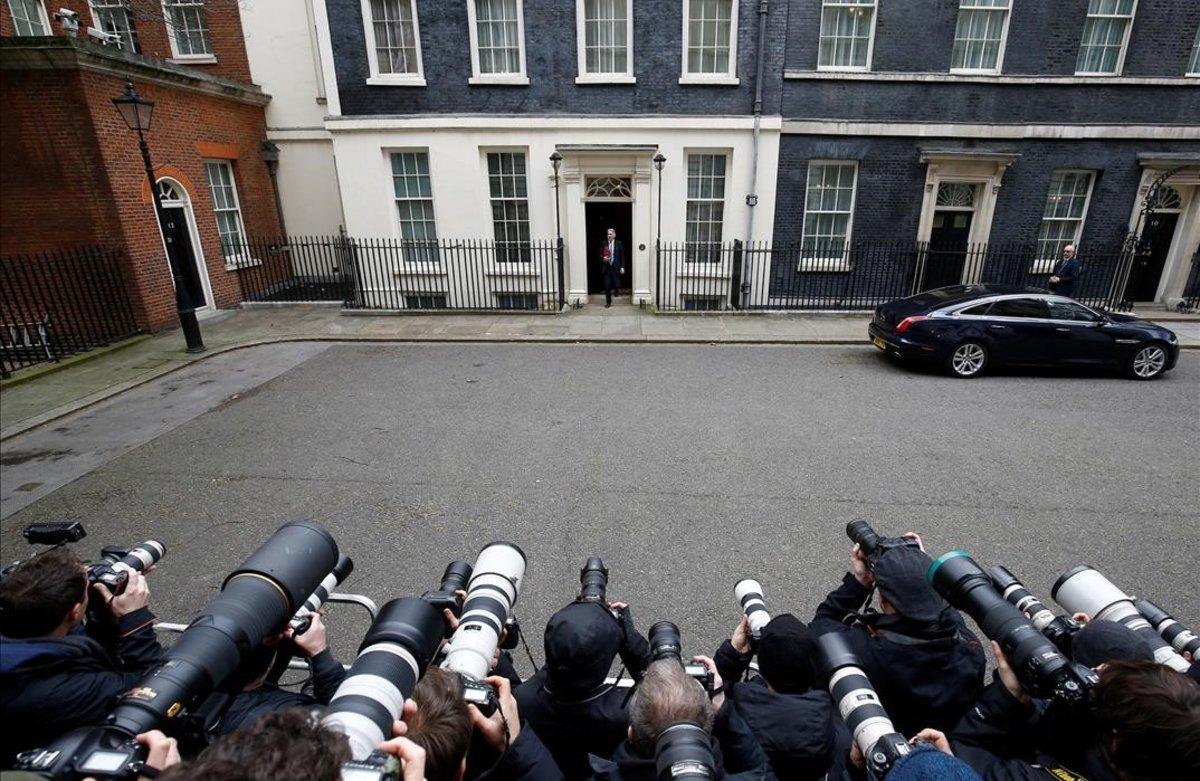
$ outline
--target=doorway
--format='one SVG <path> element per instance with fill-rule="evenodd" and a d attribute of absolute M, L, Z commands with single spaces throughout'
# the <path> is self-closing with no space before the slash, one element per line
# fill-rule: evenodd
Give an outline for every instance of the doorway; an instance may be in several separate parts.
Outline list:
<path fill-rule="evenodd" d="M 194 221 L 190 200 L 181 186 L 171 180 L 163 179 L 158 182 L 158 190 L 163 209 L 163 220 L 162 233 L 164 242 L 174 254 L 177 262 L 181 265 L 180 274 L 192 306 L 197 309 L 207 308 L 211 303 L 208 293 L 207 274 L 201 270 L 201 260 L 196 250 Z"/>
<path fill-rule="evenodd" d="M 1125 300 L 1136 302 L 1150 302 L 1156 299 L 1162 275 L 1175 233 L 1179 218 L 1179 212 L 1156 212 L 1147 219 L 1142 233 L 1144 250 L 1135 257 L 1124 296 Z"/>
<path fill-rule="evenodd" d="M 963 275 L 973 215 L 971 211 L 938 210 L 934 213 L 923 287 L 929 289 L 961 284 L 963 279 Z"/>
<path fill-rule="evenodd" d="M 585 211 L 587 238 L 587 264 L 588 294 L 604 293 L 601 259 L 608 228 L 613 228 L 624 249 L 625 257 L 624 272 L 621 277 L 619 294 L 627 296 L 632 286 L 632 260 L 635 248 L 632 232 L 632 203 L 628 201 L 590 201 L 585 204 Z"/>

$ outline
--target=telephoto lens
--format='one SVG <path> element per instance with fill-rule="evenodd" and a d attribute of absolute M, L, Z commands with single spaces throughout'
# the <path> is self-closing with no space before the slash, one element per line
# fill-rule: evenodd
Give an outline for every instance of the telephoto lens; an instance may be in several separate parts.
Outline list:
<path fill-rule="evenodd" d="M 770 622 L 771 617 L 766 608 L 761 584 L 757 581 L 752 579 L 744 579 L 735 584 L 735 596 L 748 621 L 751 637 L 755 641 L 760 639 L 763 628 Z"/>
<path fill-rule="evenodd" d="M 1092 620 L 1107 620 L 1123 624 L 1143 637 L 1153 650 L 1156 661 L 1172 669 L 1186 673 L 1191 664 L 1176 652 L 1159 634 L 1135 606 L 1131 597 L 1114 585 L 1107 577 L 1091 566 L 1084 564 L 1075 567 L 1062 574 L 1055 583 L 1051 592 L 1053 598 L 1066 610 L 1072 613 L 1085 613 Z"/>
<path fill-rule="evenodd" d="M 420 597 L 440 611 L 449 609 L 456 618 L 461 616 L 463 601 L 458 592 L 465 591 L 473 571 L 471 565 L 467 562 L 455 560 L 449 563 L 443 573 L 438 589 L 426 592 Z M 446 636 L 449 637 L 449 625 L 446 629 Z"/>
<path fill-rule="evenodd" d="M 604 603 L 606 599 L 606 592 L 608 580 L 608 570 L 605 566 L 603 560 L 597 556 L 591 556 L 587 560 L 580 573 L 581 590 L 578 600 Z"/>
<path fill-rule="evenodd" d="M 128 550 L 111 548 L 102 551 L 101 560 L 91 565 L 88 569 L 89 583 L 102 583 L 112 594 L 121 594 L 124 590 L 131 572 L 144 572 L 160 560 L 165 553 L 165 544 L 155 540 L 148 540 Z"/>
<path fill-rule="evenodd" d="M 899 547 L 920 547 L 918 542 L 914 539 L 906 537 L 885 537 L 878 535 L 867 521 L 858 519 L 848 523 L 846 529 L 847 536 L 858 545 L 869 566 L 873 569 L 881 556 L 889 550 Z"/>
<path fill-rule="evenodd" d="M 286 523 L 225 579 L 221 591 L 202 611 L 167 652 L 164 660 L 121 698 L 103 725 L 70 732 L 48 749 L 28 752 L 19 758 L 21 767 L 57 778 L 75 778 L 96 775 L 107 778 L 135 777 L 141 769 L 146 750 L 134 741 L 136 735 L 154 729 L 171 730 L 170 726 L 223 682 L 270 635 L 280 631 L 339 559 L 336 542 L 322 526 L 308 520 Z"/>
<path fill-rule="evenodd" d="M 655 743 L 655 755 L 656 777 L 659 781 L 704 781 L 716 778 L 716 763 L 709 734 L 699 725 L 692 722 L 678 722 L 670 725 L 660 732 Z"/>
<path fill-rule="evenodd" d="M 999 594 L 992 580 L 965 551 L 951 551 L 934 560 L 928 568 L 926 576 L 929 584 L 954 607 L 969 614 L 988 638 L 998 643 L 1010 662 L 1023 687 L 1033 696 L 1056 699 L 1068 703 L 1085 703 L 1096 680 L 1094 672 L 1069 660 L 1058 648 L 1041 634 L 1024 614 Z"/>
<path fill-rule="evenodd" d="M 711 693 L 715 687 L 715 679 L 712 672 L 703 665 L 683 662 L 681 637 L 678 627 L 670 621 L 664 620 L 656 623 L 649 628 L 648 639 L 652 660 L 673 659 L 683 667 L 685 674 L 699 682 L 706 692 Z"/>
<path fill-rule="evenodd" d="M 363 761 L 371 757 L 380 743 L 391 737 L 392 723 L 401 718 L 404 702 L 411 697 L 416 684 L 433 658 L 443 638 L 444 617 L 435 606 L 419 598 L 408 597 L 392 600 L 383 606 L 363 639 L 356 659 L 332 698 L 322 723 L 347 735 L 354 760 Z"/>
<path fill-rule="evenodd" d="M 342 555 L 333 569 L 322 581 L 292 618 L 290 624 L 294 635 L 300 635 L 306 632 L 311 625 L 312 617 L 323 605 L 335 588 L 343 582 L 353 572 L 353 563 L 349 556 Z"/>
<path fill-rule="evenodd" d="M 996 588 L 1008 602 L 1024 613 L 1040 632 L 1065 654 L 1070 655 L 1073 636 L 1083 627 L 1070 617 L 1055 614 L 1039 600 L 1006 568 L 999 564 L 989 569 L 988 573 Z"/>
<path fill-rule="evenodd" d="M 827 679 L 830 694 L 864 758 L 869 776 L 873 779 L 883 779 L 899 759 L 911 750 L 907 741 L 894 727 L 871 682 L 862 669 L 858 659 L 841 633 L 834 631 L 817 637 L 816 662 L 823 677 Z"/>
<path fill-rule="evenodd" d="M 1163 639 L 1181 654 L 1185 652 L 1192 654 L 1193 662 L 1200 658 L 1200 638 L 1177 621 L 1157 604 L 1147 599 L 1140 598 L 1135 600 L 1135 605 L 1139 611 L 1155 629 Z"/>
<path fill-rule="evenodd" d="M 495 709 L 494 692 L 483 682 L 492 666 L 492 658 L 519 594 L 527 564 L 525 553 L 515 544 L 504 542 L 492 542 L 479 553 L 468 586 L 459 627 L 450 638 L 441 667 L 459 674 L 464 700 L 477 706 L 486 714 Z"/>

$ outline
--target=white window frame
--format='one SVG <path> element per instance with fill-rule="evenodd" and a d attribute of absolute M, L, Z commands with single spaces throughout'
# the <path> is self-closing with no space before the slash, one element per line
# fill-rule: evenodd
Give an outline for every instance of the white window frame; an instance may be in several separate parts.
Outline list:
<path fill-rule="evenodd" d="M 1184 76 L 1194 78 L 1200 77 L 1200 26 L 1198 26 L 1194 42 L 1189 52 L 1187 71 Z"/>
<path fill-rule="evenodd" d="M 441 265 L 440 247 L 438 233 L 437 205 L 433 195 L 433 162 L 429 147 L 387 147 L 385 151 L 386 166 L 394 234 L 397 241 L 401 242 L 403 261 L 406 267 L 430 268 L 439 269 Z M 431 251 L 427 250 L 414 252 L 415 258 L 411 258 L 403 250 L 403 241 L 420 241 L 404 237 L 398 206 L 399 201 L 428 200 L 433 215 L 432 219 L 435 238 L 430 240 L 434 245 Z M 428 198 L 398 198 L 395 193 L 395 174 L 393 164 L 393 156 L 406 154 L 425 155 L 430 187 L 430 194 Z"/>
<path fill-rule="evenodd" d="M 207 53 L 181 54 L 176 40 L 175 27 L 171 20 L 169 6 L 176 4 L 175 0 L 161 0 L 162 12 L 172 56 L 167 62 L 190 64 L 208 64 L 217 62 L 214 50 Z M 193 4 L 204 6 L 206 24 L 210 24 L 207 18 L 208 7 L 206 2 L 198 2 Z M 213 44 L 211 26 L 208 26 L 208 43 L 211 50 Z"/>
<path fill-rule="evenodd" d="M 374 22 L 371 7 L 371 0 L 361 0 L 361 9 L 370 74 L 366 80 L 367 85 L 388 86 L 413 86 L 422 87 L 426 86 L 423 67 L 423 58 L 417 9 L 415 0 L 398 0 L 409 3 L 412 17 L 417 69 L 416 73 L 384 73 L 380 71 L 374 31 Z"/>
<path fill-rule="evenodd" d="M 1090 208 L 1090 201 L 1093 194 L 1097 177 L 1097 171 L 1092 169 L 1052 169 L 1046 192 L 1046 199 L 1050 196 L 1049 186 L 1057 174 L 1085 174 L 1089 176 L 1088 189 L 1085 198 L 1082 212 L 1079 218 L 1075 233 L 1070 243 L 1075 246 L 1078 255 L 1080 243 Z M 1049 273 L 1058 259 L 1054 257 L 1047 258 L 1035 257 L 1032 264 L 1031 273 Z M 1041 231 L 1048 218 L 1044 217 L 1045 207 L 1045 202 L 1043 202 L 1043 216 L 1039 219 L 1037 240 L 1038 248 L 1038 253 L 1040 256 Z M 1051 222 L 1060 222 L 1072 218 L 1049 218 Z"/>
<path fill-rule="evenodd" d="M 485 185 L 486 209 L 495 247 L 492 263 L 495 270 L 504 269 L 529 268 L 532 261 L 533 234 L 532 229 L 534 218 L 530 196 L 531 190 L 530 147 L 512 146 L 480 147 L 482 170 Z M 529 248 L 528 254 L 518 248 L 516 252 L 510 246 L 504 253 L 505 257 L 501 260 L 501 242 L 521 244 L 521 240 L 500 239 L 496 234 L 495 201 L 518 201 L 525 200 L 526 213 L 525 222 L 528 234 Z M 501 155 L 521 155 L 525 166 L 524 176 L 525 196 L 493 197 L 491 191 L 491 173 L 489 165 L 489 157 L 494 154 Z M 505 224 L 519 224 L 519 220 L 505 220 L 500 221 Z"/>
<path fill-rule="evenodd" d="M 50 19 L 46 10 L 44 0 L 35 0 L 34 4 L 37 6 L 39 18 L 44 31 L 41 35 L 46 36 L 53 35 Z M 13 0 L 8 0 L 8 6 L 10 14 L 14 27 L 14 37 L 35 37 L 37 36 L 24 36 L 16 32 L 16 17 L 13 11 Z"/>
<path fill-rule="evenodd" d="M 684 235 L 685 263 L 688 268 L 710 268 L 718 266 L 724 257 L 723 249 L 726 241 L 725 227 L 728 223 L 728 211 L 732 176 L 733 150 L 729 148 L 688 147 L 683 150 L 684 174 Z M 724 169 L 721 176 L 722 186 L 722 194 L 721 198 L 703 197 L 692 198 L 688 192 L 690 185 L 690 159 L 694 156 L 707 156 L 724 158 Z M 721 204 L 720 236 L 717 242 L 691 242 L 688 237 L 688 206 L 693 203 Z M 704 254 L 709 252 L 692 246 L 694 244 L 705 244 L 717 246 L 716 256 L 711 258 Z M 703 221 L 712 225 L 711 220 Z"/>
<path fill-rule="evenodd" d="M 827 4 L 838 5 L 865 5 L 865 3 L 851 3 L 840 0 L 821 0 L 820 7 L 821 15 L 818 32 L 817 70 L 827 72 L 870 72 L 872 68 L 874 42 L 879 11 L 879 0 L 872 0 L 873 9 L 871 24 L 867 45 L 866 63 L 861 66 L 820 65 L 820 42 L 823 37 L 824 13 Z"/>
<path fill-rule="evenodd" d="M 950 67 L 950 74 L 1001 74 L 1003 70 L 1003 65 L 1006 52 L 1007 37 L 1012 16 L 1014 11 L 1013 0 L 1008 0 L 1008 5 L 1004 10 L 1004 18 L 997 53 L 995 66 L 991 68 L 966 68 Z M 992 13 L 999 13 L 1001 9 L 997 7 L 973 7 L 966 10 L 981 11 Z M 964 9 L 959 1 L 958 13 L 961 14 Z M 953 59 L 953 47 L 957 42 L 956 36 L 952 45 L 952 61 Z M 956 15 L 956 32 L 958 18 Z"/>
<path fill-rule="evenodd" d="M 852 239 L 857 198 L 859 161 L 848 159 L 809 159 L 805 174 L 805 202 L 801 225 L 801 256 L 797 270 L 801 272 L 843 272 L 852 270 L 849 258 L 849 249 Z M 805 248 L 807 217 L 810 212 L 810 201 L 808 191 L 808 178 L 813 166 L 827 166 L 852 166 L 854 172 L 846 235 L 844 240 L 845 248 L 840 259 L 821 257 L 805 257 Z M 814 212 L 817 213 L 831 213 L 826 211 Z"/>
<path fill-rule="evenodd" d="M 634 47 L 633 42 L 633 0 L 625 0 L 627 21 L 626 38 L 626 68 L 624 72 L 602 73 L 591 73 L 586 70 L 586 0 L 576 0 L 577 44 L 577 76 L 575 80 L 576 84 L 636 84 L 633 66 Z"/>
<path fill-rule="evenodd" d="M 682 31 L 681 76 L 677 82 L 682 85 L 738 85 L 740 81 L 737 75 L 738 53 L 739 0 L 731 0 L 729 67 L 725 73 L 693 73 L 688 70 L 689 26 L 691 4 L 692 0 L 683 0 L 682 11 Z"/>
<path fill-rule="evenodd" d="M 467 0 L 469 34 L 472 74 L 467 83 L 474 85 L 529 85 L 529 79 L 527 74 L 523 0 L 516 0 L 518 29 L 519 73 L 503 74 L 484 74 L 480 72 L 479 62 L 478 31 L 476 8 L 476 0 Z"/>
<path fill-rule="evenodd" d="M 96 4 L 96 0 L 88 0 L 88 4 L 94 27 L 99 30 L 120 37 L 120 35 L 104 28 L 97 10 Z M 130 31 L 133 37 L 138 37 L 138 33 L 135 15 L 130 0 L 125 0 L 124 5 L 131 24 Z M 140 53 L 140 40 L 138 40 L 137 45 L 131 50 L 126 49 L 124 45 L 124 39 L 122 38 L 119 48 L 123 51 L 128 51 L 131 53 Z M 111 7 L 107 5 L 103 7 L 107 10 Z"/>
<path fill-rule="evenodd" d="M 249 253 L 249 238 L 246 231 L 232 160 L 219 158 L 205 158 L 203 162 L 205 169 L 205 181 L 209 188 L 209 194 L 212 205 L 214 220 L 218 229 L 218 242 L 220 246 L 220 227 L 217 213 L 233 211 L 236 215 L 238 228 L 243 242 L 244 252 L 230 255 L 226 255 L 222 246 L 221 250 L 223 260 L 227 271 L 259 264 Z M 212 183 L 208 173 L 208 168 L 210 164 L 224 167 L 228 174 L 234 205 L 233 209 L 218 209 L 214 195 Z"/>
<path fill-rule="evenodd" d="M 1096 18 L 1127 18 L 1129 22 L 1125 25 L 1125 29 L 1115 68 L 1112 72 L 1098 71 L 1075 71 L 1074 76 L 1122 76 L 1129 41 L 1136 18 L 1138 4 L 1137 0 L 1133 0 L 1130 12 L 1127 17 L 1123 14 L 1104 15 Z M 1085 13 L 1085 25 L 1087 19 L 1093 18 L 1093 14 Z M 1080 34 L 1080 49 L 1083 49 L 1082 28 Z"/>

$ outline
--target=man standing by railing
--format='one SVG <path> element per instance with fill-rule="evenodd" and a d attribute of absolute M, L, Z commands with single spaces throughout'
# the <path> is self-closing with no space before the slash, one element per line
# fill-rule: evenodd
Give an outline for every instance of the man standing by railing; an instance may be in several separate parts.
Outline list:
<path fill-rule="evenodd" d="M 1072 245 L 1068 245 L 1063 248 L 1061 259 L 1055 263 L 1048 281 L 1050 291 L 1056 294 L 1069 297 L 1074 296 L 1077 282 L 1081 272 L 1081 262 L 1076 256 L 1076 248 Z"/>
<path fill-rule="evenodd" d="M 612 228 L 608 228 L 606 236 L 606 242 L 602 250 L 601 259 L 606 302 L 605 308 L 611 307 L 613 293 L 620 285 L 620 280 L 625 270 L 624 252 L 622 243 L 616 239 L 616 231 Z"/>

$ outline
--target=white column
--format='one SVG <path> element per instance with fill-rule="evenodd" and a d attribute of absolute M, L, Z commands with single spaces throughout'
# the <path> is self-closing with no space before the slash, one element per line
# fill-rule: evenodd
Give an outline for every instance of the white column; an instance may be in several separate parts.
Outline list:
<path fill-rule="evenodd" d="M 652 215 L 654 203 L 651 194 L 651 167 L 648 159 L 638 158 L 633 178 L 634 196 L 632 211 L 634 243 L 626 249 L 632 264 L 632 303 L 635 305 L 652 303 L 650 278 L 653 271 L 653 220 Z"/>
<path fill-rule="evenodd" d="M 583 178 L 579 170 L 578 160 L 565 163 L 562 179 L 565 189 L 563 201 L 564 235 L 567 271 L 567 300 L 570 305 L 586 305 L 588 295 L 587 270 L 587 252 L 586 219 L 583 197 Z"/>

